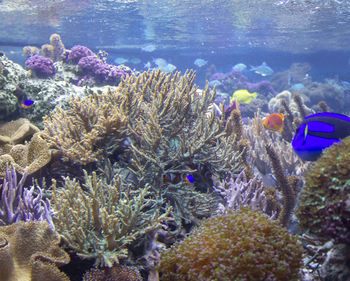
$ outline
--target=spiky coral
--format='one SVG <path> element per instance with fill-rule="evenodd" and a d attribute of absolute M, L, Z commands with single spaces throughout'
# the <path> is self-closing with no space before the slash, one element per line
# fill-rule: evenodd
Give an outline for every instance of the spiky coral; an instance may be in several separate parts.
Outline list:
<path fill-rule="evenodd" d="M 92 258 L 96 259 L 96 264 L 104 265 L 109 267 L 118 262 L 120 258 L 126 258 L 128 254 L 127 246 L 131 244 L 138 237 L 148 232 L 160 227 L 160 223 L 166 219 L 169 211 L 161 216 L 159 213 L 159 207 L 156 201 L 151 198 L 149 192 L 149 187 L 133 189 L 129 186 L 123 185 L 118 177 L 114 177 L 114 185 L 108 185 L 94 173 L 89 176 L 85 171 L 85 183 L 83 188 L 77 181 L 65 177 L 65 183 L 63 188 L 59 188 L 53 184 L 52 207 L 56 214 L 54 218 L 54 223 L 57 231 L 68 245 L 71 248 L 82 258 Z"/>
<path fill-rule="evenodd" d="M 306 175 L 306 181 L 305 186 L 301 192 L 296 214 L 300 221 L 301 227 L 310 233 L 316 235 L 319 239 L 324 240 L 334 239 L 338 242 L 350 243 L 350 138 L 348 137 L 340 143 L 336 144 L 325 150 L 323 154 Z"/>
<path fill-rule="evenodd" d="M 167 75 L 159 71 L 148 71 L 137 77 L 131 76 L 122 81 L 118 88 L 112 95 L 125 100 L 121 104 L 122 110 L 129 120 L 128 127 L 130 134 L 131 161 L 130 165 L 139 181 L 151 184 L 157 194 L 171 202 L 177 219 L 183 218 L 189 221 L 195 221 L 200 217 L 209 216 L 211 211 L 210 202 L 214 201 L 208 194 L 200 193 L 191 185 L 187 185 L 183 182 L 176 184 L 165 182 L 163 177 L 169 173 L 178 174 L 192 173 L 195 177 L 200 174 L 199 167 L 203 167 L 212 173 L 222 176 L 229 172 L 237 174 L 241 160 L 235 144 L 235 138 L 234 134 L 227 136 L 224 125 L 224 119 L 218 119 L 209 108 L 215 97 L 215 92 L 211 92 L 208 87 L 203 91 L 199 91 L 194 84 L 194 73 L 189 72 L 182 76 L 178 73 Z M 207 181 L 208 188 L 211 188 Z"/>
<path fill-rule="evenodd" d="M 161 258 L 159 269 L 162 274 L 161 280 L 193 281 L 198 280 L 204 281 L 215 280 L 219 281 L 238 280 L 295 280 L 301 265 L 302 249 L 296 237 L 290 234 L 276 222 L 269 220 L 263 214 L 244 208 L 237 212 L 229 212 L 222 215 L 213 217 L 207 220 L 184 240 L 165 252 Z"/>
<path fill-rule="evenodd" d="M 104 95 L 93 95 L 84 99 L 74 98 L 70 101 L 70 110 L 64 110 L 58 106 L 50 115 L 44 117 L 45 133 L 48 141 L 52 147 L 60 150 L 65 160 L 75 163 L 87 164 L 98 160 L 101 156 L 105 156 L 113 152 L 116 147 L 124 140 L 126 132 L 125 131 L 127 119 L 121 112 L 118 107 L 109 100 L 108 96 Z"/>

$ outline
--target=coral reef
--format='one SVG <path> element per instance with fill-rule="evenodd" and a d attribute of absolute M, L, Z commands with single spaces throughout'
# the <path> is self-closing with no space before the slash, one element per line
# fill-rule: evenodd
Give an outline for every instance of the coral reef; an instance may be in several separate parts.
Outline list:
<path fill-rule="evenodd" d="M 77 45 L 73 47 L 72 48 L 69 53 L 68 57 L 68 61 L 72 62 L 74 64 L 78 64 L 79 60 L 84 57 L 90 56 L 94 56 L 95 55 L 93 51 L 92 51 L 88 48 L 84 46 L 78 45 Z"/>
<path fill-rule="evenodd" d="M 350 176 L 350 138 L 348 137 L 338 144 L 335 144 L 327 149 L 316 163 L 306 174 L 306 180 L 305 185 L 300 194 L 296 215 L 300 221 L 300 226 L 309 233 L 315 235 L 321 240 L 328 240 L 333 239 L 338 242 L 350 243 Z"/>
<path fill-rule="evenodd" d="M 69 255 L 58 246 L 60 239 L 53 231 L 46 222 L 19 222 L 11 225 L 0 227 L 0 280 L 42 281 L 69 281 L 67 275 L 61 272 L 57 267 L 69 263 Z"/>
<path fill-rule="evenodd" d="M 48 199 L 44 201 L 42 197 L 42 190 L 38 187 L 34 185 L 29 189 L 23 188 L 27 177 L 27 172 L 24 173 L 20 181 L 18 183 L 15 169 L 13 168 L 10 170 L 6 170 L 6 174 L 2 185 L 0 185 L 1 194 L 0 209 L 0 225 L 9 225 L 21 221 L 40 221 L 47 220 L 53 229 L 52 217 L 52 213 Z M 34 193 L 36 191 L 36 196 Z"/>
<path fill-rule="evenodd" d="M 297 280 L 299 270 L 301 266 L 302 249 L 296 237 L 289 233 L 275 221 L 268 220 L 264 215 L 243 207 L 239 212 L 232 211 L 211 218 L 205 221 L 181 242 L 174 244 L 170 250 L 164 252 L 161 258 L 159 269 L 161 276 L 160 280 L 192 281 L 197 280 L 258 280 Z"/>
<path fill-rule="evenodd" d="M 54 220 L 54 224 L 57 231 L 68 246 L 72 249 L 82 258 L 94 258 L 96 264 L 110 267 L 121 259 L 128 257 L 128 246 L 138 238 L 144 234 L 160 227 L 161 223 L 166 220 L 170 210 L 168 209 L 164 214 L 159 214 L 159 205 L 163 202 L 158 202 L 152 198 L 148 187 L 132 187 L 122 183 L 121 179 L 117 176 L 113 179 L 113 183 L 109 184 L 98 178 L 95 172 L 89 175 L 85 172 L 85 184 L 82 186 L 76 181 L 66 177 L 64 186 L 60 188 L 53 184 L 53 192 L 51 200 L 52 207 L 55 213 Z"/>

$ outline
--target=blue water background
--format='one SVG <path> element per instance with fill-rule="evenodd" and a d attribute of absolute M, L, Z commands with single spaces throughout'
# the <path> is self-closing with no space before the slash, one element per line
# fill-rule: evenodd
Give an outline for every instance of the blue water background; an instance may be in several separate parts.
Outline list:
<path fill-rule="evenodd" d="M 337 78 L 350 82 L 350 1 L 334 1 L 328 0 L 318 1 L 264 0 L 228 1 L 196 0 L 122 1 L 104 0 L 98 1 L 64 0 L 1 0 L 0 5 L 0 48 L 13 60 L 24 65 L 23 46 L 30 45 L 40 46 L 47 42 L 51 33 L 59 33 L 68 49 L 75 45 L 85 45 L 95 51 L 105 50 L 109 53 L 108 62 L 112 63 L 116 57 L 140 58 L 141 63 L 135 65 L 124 63 L 140 71 L 145 70 L 144 64 L 157 58 L 163 58 L 176 66 L 178 70 L 184 71 L 191 68 L 197 71 L 197 85 L 204 86 L 207 68 L 214 63 L 218 71 L 227 72 L 237 63 L 244 63 L 248 65 L 258 65 L 265 61 L 276 72 L 286 70 L 294 62 L 308 62 L 312 67 L 310 74 L 313 80 L 322 81 L 326 78 Z M 200 68 L 192 63 L 198 58 L 207 60 L 208 64 Z M 157 48 L 152 52 L 143 52 L 141 48 L 152 44 Z M 257 81 L 264 79 L 250 72 L 250 80 Z"/>

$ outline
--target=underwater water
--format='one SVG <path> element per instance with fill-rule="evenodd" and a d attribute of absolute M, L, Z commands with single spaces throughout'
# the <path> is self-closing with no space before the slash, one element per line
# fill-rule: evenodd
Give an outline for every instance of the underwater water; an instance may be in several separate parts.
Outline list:
<path fill-rule="evenodd" d="M 350 149 L 350 1 L 344 0 L 0 0 L 0 281 L 8 281 L 22 271 L 35 281 L 35 271 L 50 280 L 150 280 L 233 280 L 350 280 Z M 27 243 L 33 245 L 25 256 L 12 254 L 14 245 L 24 247 Z M 8 257 L 15 262 L 18 258 L 32 260 L 18 268 L 4 262 Z M 47 221 L 48 225 L 29 225 L 28 221 Z M 37 264 L 51 262 L 47 271 Z M 246 225 L 241 233 L 235 224 Z M 228 250 L 234 244 L 238 251 Z M 265 216 L 253 214 L 257 210 Z M 44 252 L 46 258 L 37 258 Z"/>

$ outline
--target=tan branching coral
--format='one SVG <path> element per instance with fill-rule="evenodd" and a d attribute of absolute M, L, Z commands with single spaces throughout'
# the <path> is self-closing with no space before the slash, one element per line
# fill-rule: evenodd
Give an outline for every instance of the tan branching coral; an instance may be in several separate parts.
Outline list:
<path fill-rule="evenodd" d="M 64 160 L 76 163 L 86 164 L 96 161 L 102 156 L 113 152 L 116 147 L 125 139 L 127 119 L 119 109 L 117 105 L 111 102 L 108 95 L 93 95 L 83 99 L 73 97 L 70 103 L 70 109 L 66 110 L 58 107 L 50 115 L 44 117 L 45 133 L 50 146 L 61 151 Z"/>
<path fill-rule="evenodd" d="M 82 187 L 78 182 L 67 177 L 62 188 L 58 188 L 55 183 L 53 184 L 52 207 L 55 213 L 54 220 L 55 227 L 68 246 L 76 252 L 79 257 L 86 258 L 94 258 L 97 265 L 102 265 L 110 267 L 120 259 L 128 256 L 128 247 L 135 239 L 148 232 L 159 228 L 161 223 L 168 217 L 169 209 L 160 216 L 158 203 L 150 197 L 149 187 L 133 189 L 129 186 L 123 185 L 119 177 L 114 177 L 114 185 L 108 185 L 96 176 L 96 172 L 89 176 L 85 171 L 85 183 Z"/>
<path fill-rule="evenodd" d="M 19 173 L 23 174 L 26 169 L 28 174 L 32 174 L 40 169 L 50 162 L 51 158 L 51 151 L 45 139 L 42 138 L 42 132 L 36 132 L 33 136 L 29 142 L 25 144 L 8 145 L 8 152 L 4 154 L 0 155 L 0 176 L 5 176 L 5 169 L 12 165 Z"/>
<path fill-rule="evenodd" d="M 215 95 L 215 91 L 210 91 L 208 86 L 200 92 L 194 84 L 194 72 L 186 72 L 183 76 L 178 72 L 168 75 L 159 71 L 149 71 L 137 76 L 131 76 L 122 81 L 118 88 L 110 94 L 116 102 L 121 104 L 121 109 L 128 118 L 129 141 L 131 154 L 130 159 L 130 166 L 138 180 L 144 184 L 150 184 L 157 195 L 171 203 L 174 208 L 175 218 L 179 221 L 183 219 L 194 222 L 200 217 L 209 216 L 213 209 L 209 202 L 213 202 L 212 196 L 207 193 L 199 193 L 195 188 L 195 184 L 187 184 L 182 181 L 178 183 L 167 182 L 163 179 L 168 175 L 185 175 L 190 173 L 195 177 L 200 178 L 203 169 L 220 177 L 224 176 L 229 172 L 235 175 L 240 171 L 241 156 L 236 144 L 236 134 L 227 134 L 223 115 L 221 119 L 216 117 L 212 106 Z M 206 184 L 209 185 L 208 178 Z"/>
<path fill-rule="evenodd" d="M 7 226 L 0 227 L 0 280 L 5 281 L 12 281 L 16 280 L 21 281 L 69 281 L 69 278 L 56 267 L 69 263 L 70 259 L 68 254 L 59 247 L 59 236 L 52 230 L 47 222 L 20 222 Z"/>

